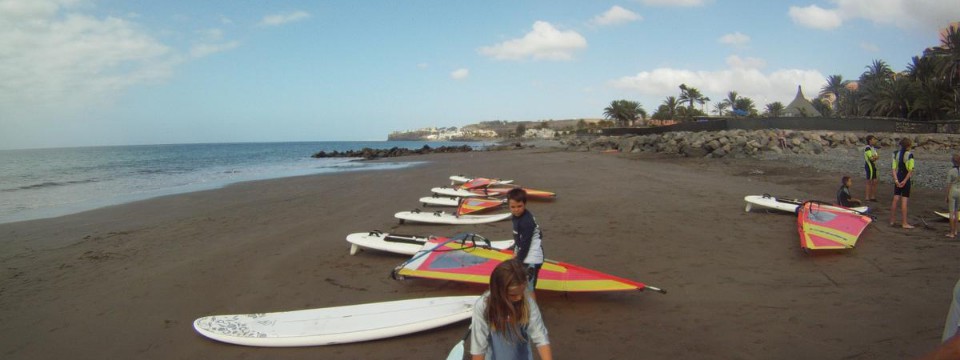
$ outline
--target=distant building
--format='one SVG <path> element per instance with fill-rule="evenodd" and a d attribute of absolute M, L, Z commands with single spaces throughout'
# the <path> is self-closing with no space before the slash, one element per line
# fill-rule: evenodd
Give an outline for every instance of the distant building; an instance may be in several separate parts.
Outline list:
<path fill-rule="evenodd" d="M 667 126 L 676 124 L 679 122 L 676 120 L 666 120 L 650 119 L 646 119 L 646 124 L 650 126 Z"/>
<path fill-rule="evenodd" d="M 800 86 L 798 86 L 798 91 L 793 101 L 784 109 L 783 116 L 786 117 L 819 117 L 823 115 L 815 108 L 811 102 L 804 97 Z"/>
<path fill-rule="evenodd" d="M 546 128 L 541 129 L 526 129 L 523 135 L 524 138 L 543 138 L 548 139 L 556 137 L 556 131 L 552 129 Z"/>

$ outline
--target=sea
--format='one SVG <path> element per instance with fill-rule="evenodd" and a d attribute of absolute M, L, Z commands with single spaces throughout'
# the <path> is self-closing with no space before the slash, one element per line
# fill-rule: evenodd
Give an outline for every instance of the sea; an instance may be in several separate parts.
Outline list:
<path fill-rule="evenodd" d="M 213 189 L 240 182 L 315 174 L 394 169 L 415 166 L 423 162 L 414 160 L 375 162 L 366 162 L 348 158 L 311 158 L 317 152 L 360 150 L 364 148 L 387 149 L 395 147 L 417 149 L 427 145 L 431 147 L 468 145 L 478 149 L 489 144 L 469 142 L 377 141 L 331 141 L 325 142 L 241 143 L 118 146 L 13 150 L 0 150 L 0 223 L 5 223 L 61 216 L 103 207 L 168 195 Z"/>

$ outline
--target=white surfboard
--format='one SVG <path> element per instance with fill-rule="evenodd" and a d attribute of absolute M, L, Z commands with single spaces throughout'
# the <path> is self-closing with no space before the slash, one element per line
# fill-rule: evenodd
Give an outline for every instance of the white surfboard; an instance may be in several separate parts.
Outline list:
<path fill-rule="evenodd" d="M 395 217 L 399 219 L 402 225 L 405 221 L 411 221 L 436 224 L 463 225 L 479 224 L 490 223 L 505 220 L 511 217 L 511 213 L 506 213 L 486 215 L 467 215 L 455 216 L 454 214 L 440 211 L 434 212 L 425 212 L 414 210 L 416 211 L 405 211 L 396 213 Z"/>
<path fill-rule="evenodd" d="M 457 189 L 450 187 L 436 187 L 431 189 L 431 193 L 432 192 L 439 195 L 451 197 L 478 197 L 483 195 L 481 194 L 475 193 L 468 190 L 461 189 Z"/>
<path fill-rule="evenodd" d="M 462 175 L 455 175 L 448 178 L 451 180 L 451 185 L 455 185 L 465 183 L 474 179 L 473 177 L 469 177 Z M 494 184 L 509 184 L 513 182 L 513 180 L 494 179 Z"/>
<path fill-rule="evenodd" d="M 199 318 L 194 321 L 194 329 L 202 335 L 215 340 L 238 345 L 272 347 L 315 346 L 365 341 L 403 335 L 446 325 L 471 318 L 473 305 L 480 296 L 458 296 L 426 298 L 282 312 L 233 315 L 218 315 Z"/>
<path fill-rule="evenodd" d="M 934 211 L 934 213 L 941 217 L 942 217 L 949 220 L 950 216 L 949 212 L 947 211 L 939 212 L 941 211 Z"/>
<path fill-rule="evenodd" d="M 746 203 L 745 211 L 750 212 L 753 206 L 758 206 L 782 211 L 795 213 L 797 208 L 803 203 L 803 200 L 783 198 L 779 198 L 766 195 L 751 195 L 743 197 Z M 869 208 L 865 206 L 850 208 L 852 210 L 863 213 L 867 212 Z"/>
<path fill-rule="evenodd" d="M 428 197 L 423 197 L 419 199 L 422 204 L 426 207 L 427 205 L 436 206 L 455 207 L 459 206 L 460 198 L 455 197 L 435 196 Z"/>
<path fill-rule="evenodd" d="M 384 233 L 377 231 L 363 233 L 355 233 L 347 235 L 346 240 L 351 243 L 350 255 L 354 255 L 362 248 L 366 248 L 406 255 L 413 255 L 420 251 L 429 238 L 425 236 L 405 235 Z M 462 238 L 468 242 L 472 241 L 478 246 L 487 246 L 487 240 L 481 236 L 473 234 L 458 234 L 451 238 Z M 496 249 L 507 249 L 513 246 L 515 240 L 499 240 L 497 241 L 489 241 L 489 246 Z"/>

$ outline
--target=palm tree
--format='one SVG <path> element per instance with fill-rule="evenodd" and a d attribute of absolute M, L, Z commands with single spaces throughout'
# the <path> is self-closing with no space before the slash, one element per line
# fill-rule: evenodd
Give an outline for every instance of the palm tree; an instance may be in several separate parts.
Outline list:
<path fill-rule="evenodd" d="M 714 112 L 719 116 L 723 116 L 723 115 L 725 111 L 729 106 L 728 102 L 722 101 L 721 102 L 717 102 L 714 106 Z"/>
<path fill-rule="evenodd" d="M 826 84 L 821 89 L 820 96 L 833 95 L 833 107 L 832 105 L 835 114 L 838 110 L 841 99 L 841 94 L 845 88 L 849 85 L 849 81 L 843 80 L 842 75 L 837 74 L 828 76 Z"/>
<path fill-rule="evenodd" d="M 677 112 L 679 105 L 678 99 L 674 96 L 668 96 L 661 105 L 666 107 L 665 108 L 669 117 L 671 121 L 676 119 Z"/>
<path fill-rule="evenodd" d="M 858 92 L 862 93 L 861 99 L 858 103 L 859 111 L 864 115 L 881 116 L 885 116 L 885 112 L 878 103 L 882 96 L 880 92 L 884 84 L 892 80 L 894 73 L 888 64 L 882 60 L 874 60 L 871 64 L 866 67 L 866 70 L 860 77 Z"/>
<path fill-rule="evenodd" d="M 729 91 L 726 99 L 722 101 L 724 103 L 731 108 L 731 112 L 736 116 L 737 116 L 737 110 L 736 103 L 738 99 L 738 93 L 735 91 Z"/>
<path fill-rule="evenodd" d="M 699 90 L 693 87 L 689 87 L 682 83 L 679 87 L 680 87 L 681 92 L 680 96 L 678 100 L 681 103 L 688 103 L 687 109 L 688 107 L 687 115 L 693 114 L 692 110 L 695 103 L 700 104 L 702 106 L 706 104 L 706 102 L 710 101 L 709 97 L 704 96 Z"/>
<path fill-rule="evenodd" d="M 931 119 L 936 120 L 943 119 L 945 114 L 950 112 L 954 108 L 954 103 L 952 97 L 952 92 L 946 84 L 946 82 L 939 79 L 936 79 L 925 82 L 917 83 L 916 93 L 916 97 L 911 107 L 910 117 Z"/>
<path fill-rule="evenodd" d="M 814 108 L 816 110 L 820 113 L 823 118 L 827 116 L 832 112 L 831 105 L 822 97 L 819 97 L 812 99 L 811 104 Z"/>
<path fill-rule="evenodd" d="M 890 78 L 894 75 L 894 72 L 886 62 L 882 60 L 874 60 L 871 64 L 866 67 L 868 69 L 861 75 L 861 81 L 879 81 L 886 80 Z"/>
<path fill-rule="evenodd" d="M 782 116 L 783 110 L 784 112 L 785 106 L 781 102 L 777 101 L 768 104 L 765 106 L 766 110 L 766 115 L 770 117 L 778 117 Z"/>
<path fill-rule="evenodd" d="M 864 92 L 859 91 L 859 87 L 857 90 L 844 89 L 841 93 L 840 111 L 843 115 L 850 116 L 859 116 L 863 113 L 862 110 L 861 103 L 863 102 Z"/>
<path fill-rule="evenodd" d="M 953 116 L 960 116 L 960 29 L 955 26 L 950 26 L 942 36 L 940 45 L 924 52 L 924 56 L 928 56 L 939 59 L 937 73 L 953 91 L 953 106 L 949 113 Z"/>
<path fill-rule="evenodd" d="M 615 121 L 622 126 L 630 126 L 641 114 L 645 118 L 646 111 L 642 109 L 642 105 L 637 102 L 626 100 L 614 100 L 609 106 L 604 109 L 604 114 L 605 118 L 617 120 Z"/>
<path fill-rule="evenodd" d="M 902 118 L 906 118 L 910 112 L 912 103 L 914 102 L 916 92 L 913 81 L 907 76 L 899 75 L 901 76 L 894 76 L 891 81 L 883 82 L 878 90 L 875 104 L 877 113 L 886 116 L 897 116 Z"/>
<path fill-rule="evenodd" d="M 743 114 L 754 117 L 757 116 L 757 111 L 755 107 L 754 102 L 751 98 L 747 97 L 737 97 L 734 105 L 734 109 L 739 111 Z"/>

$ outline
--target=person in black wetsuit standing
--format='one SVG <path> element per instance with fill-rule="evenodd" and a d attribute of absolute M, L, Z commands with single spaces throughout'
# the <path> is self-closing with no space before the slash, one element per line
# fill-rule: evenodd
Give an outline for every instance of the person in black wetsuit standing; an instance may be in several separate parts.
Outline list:
<path fill-rule="evenodd" d="M 528 273 L 528 287 L 532 292 L 536 285 L 539 272 L 544 260 L 544 253 L 542 247 L 542 231 L 532 213 L 526 209 L 526 192 L 520 188 L 514 188 L 509 191 L 507 195 L 509 208 L 512 214 L 513 235 L 515 242 L 514 248 L 515 258 L 523 263 Z"/>

